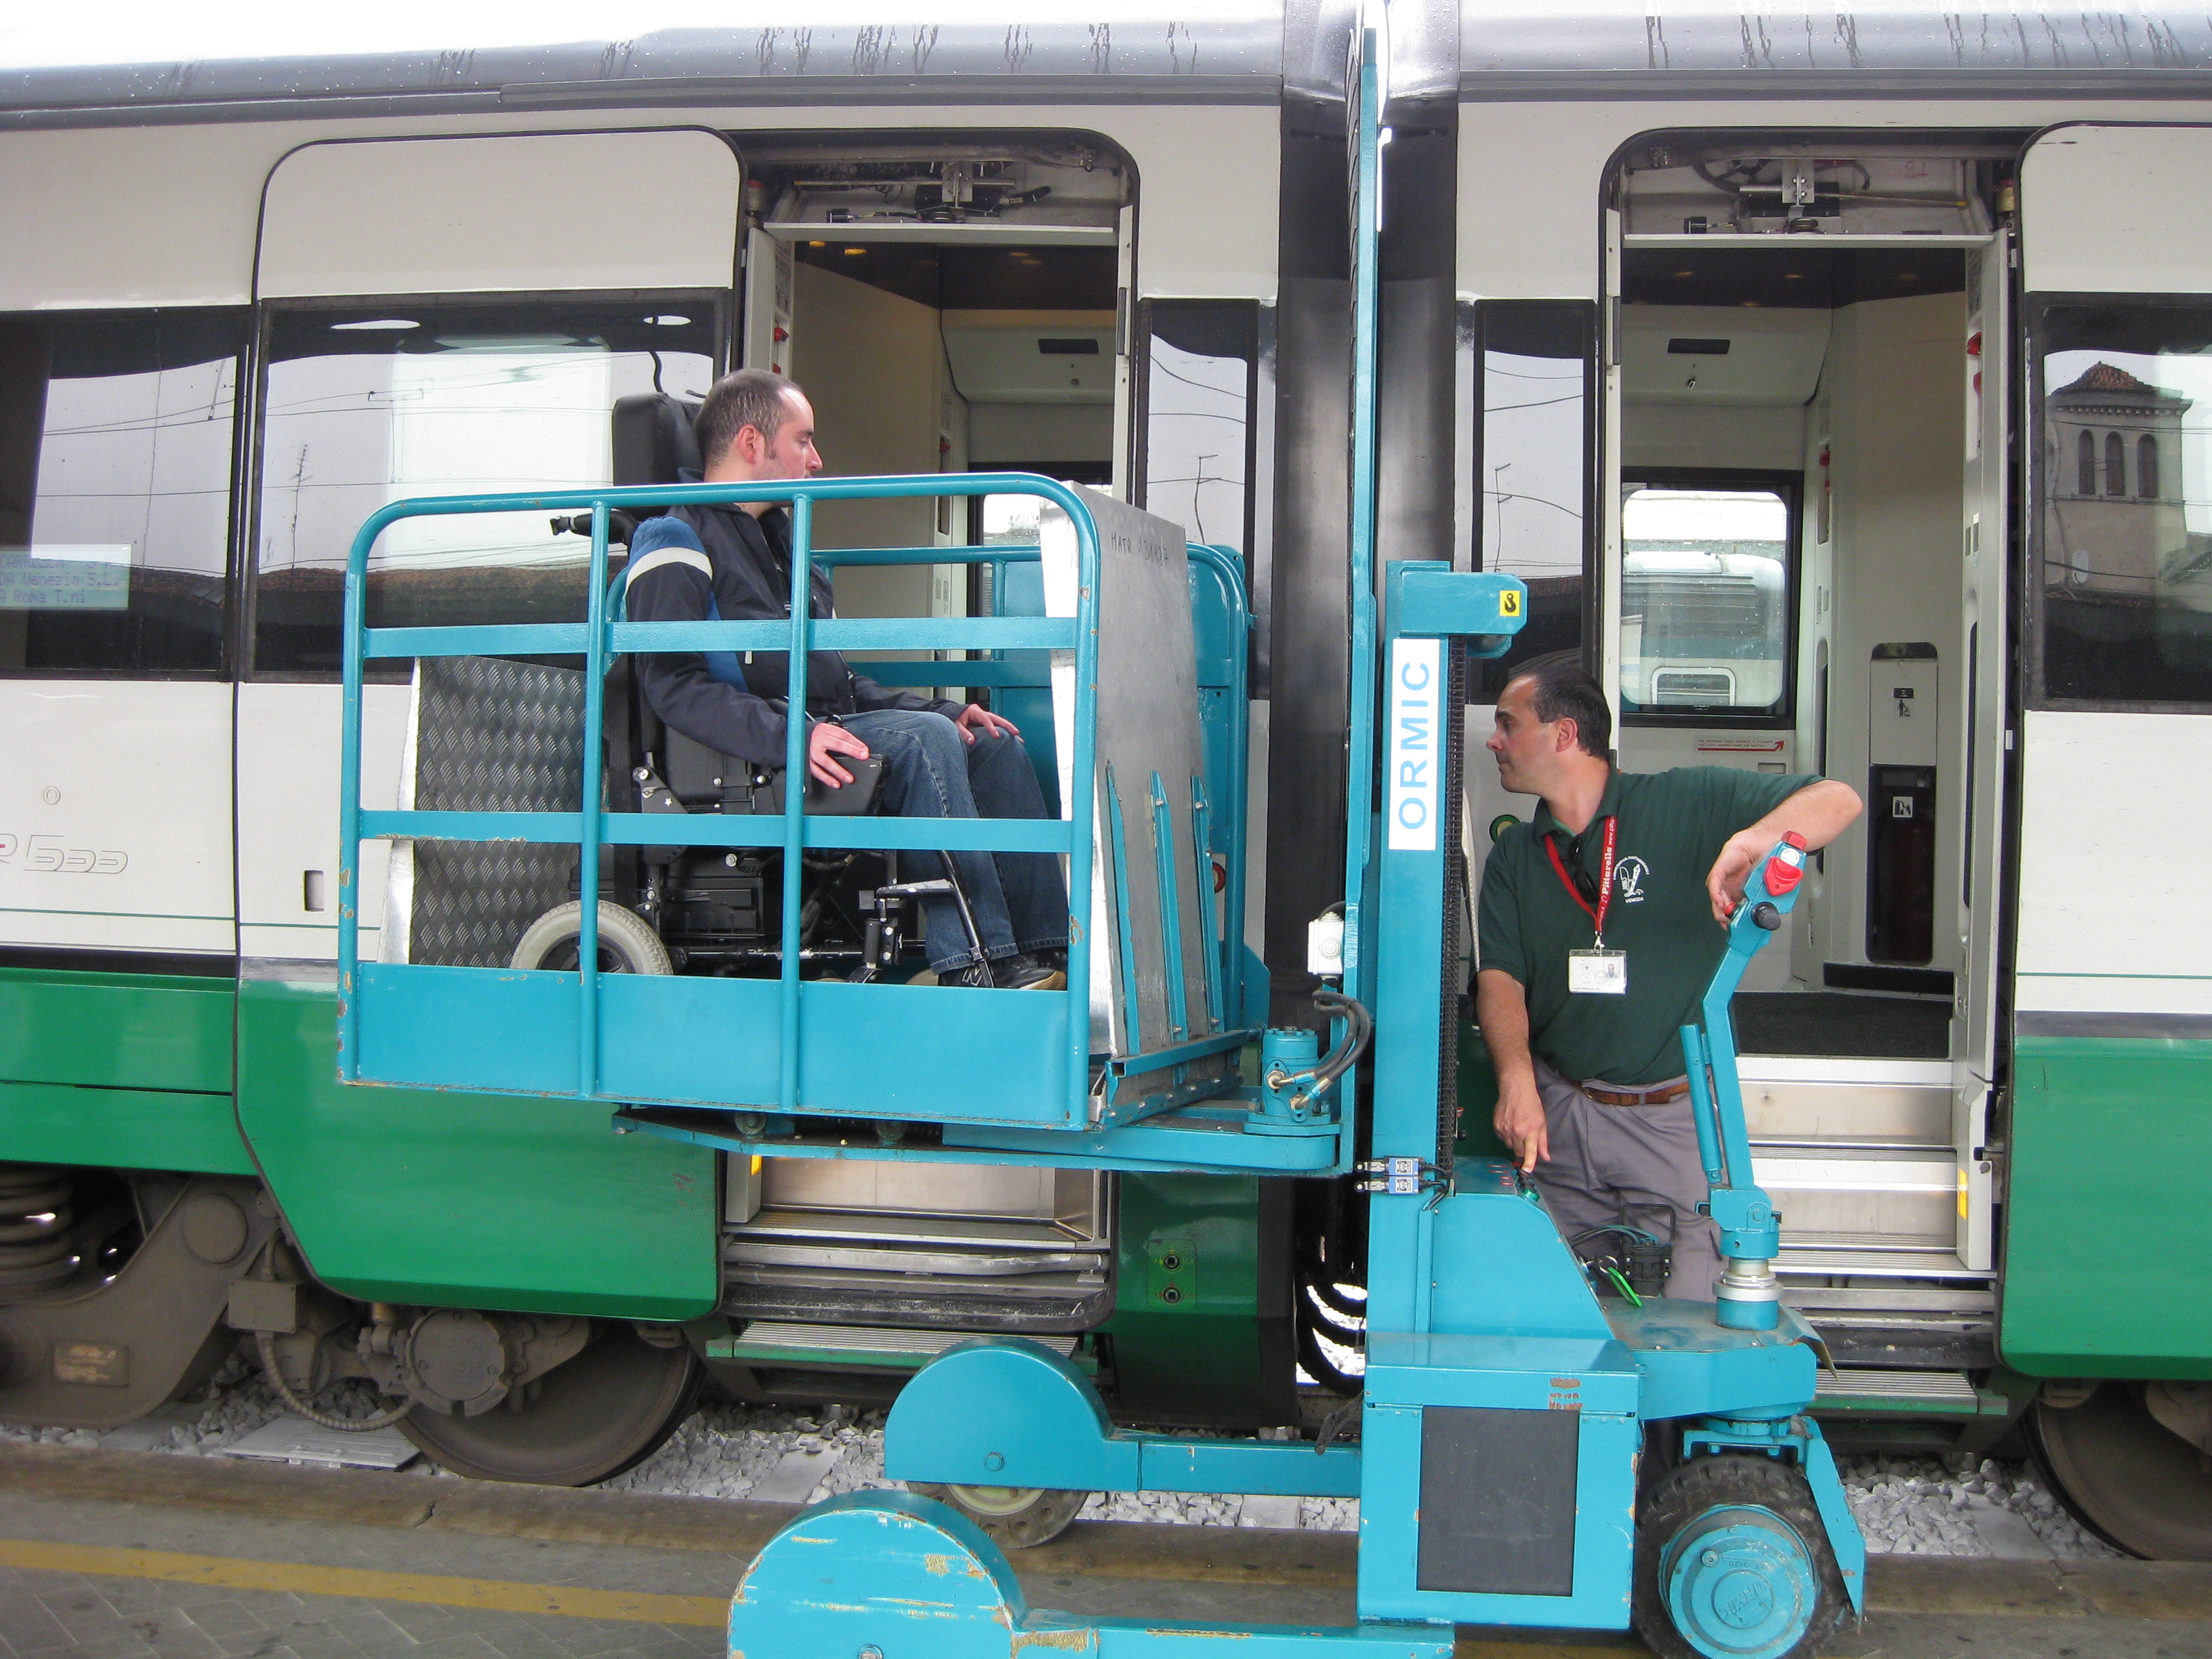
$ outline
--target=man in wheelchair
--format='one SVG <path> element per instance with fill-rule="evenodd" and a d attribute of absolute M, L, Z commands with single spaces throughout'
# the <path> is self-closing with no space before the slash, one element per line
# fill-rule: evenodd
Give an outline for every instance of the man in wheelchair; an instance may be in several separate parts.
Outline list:
<path fill-rule="evenodd" d="M 890 690 L 852 672 L 840 652 L 811 652 L 806 677 L 808 796 L 828 811 L 866 810 L 836 798 L 873 787 L 875 805 L 894 815 L 926 817 L 1045 817 L 1045 802 L 1017 727 L 984 708 Z M 683 506 L 640 524 L 631 538 L 623 607 L 632 621 L 775 620 L 788 617 L 791 568 L 790 514 L 778 504 Z M 951 890 L 921 895 L 927 960 L 942 983 L 1045 990 L 1062 987 L 1069 907 L 1058 858 L 1053 854 L 967 852 L 947 854 Z M 644 701 L 670 732 L 757 769 L 781 768 L 786 757 L 787 654 L 754 652 L 641 654 L 635 670 Z M 704 482 L 736 483 L 799 479 L 822 471 L 810 403 L 793 381 L 763 369 L 743 369 L 724 377 L 708 392 L 696 421 Z M 817 567 L 810 601 L 813 617 L 834 616 L 830 577 Z"/>

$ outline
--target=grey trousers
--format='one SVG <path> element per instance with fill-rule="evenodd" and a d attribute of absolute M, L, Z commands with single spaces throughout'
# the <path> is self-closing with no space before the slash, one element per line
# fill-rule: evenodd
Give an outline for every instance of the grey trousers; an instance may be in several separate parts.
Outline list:
<path fill-rule="evenodd" d="M 1721 1267 L 1717 1227 L 1695 1207 L 1709 1197 L 1688 1096 L 1659 1105 L 1609 1106 L 1595 1102 L 1539 1058 L 1534 1067 L 1547 1118 L 1550 1156 L 1537 1164 L 1532 1176 L 1563 1236 L 1570 1241 L 1590 1227 L 1620 1224 L 1646 1224 L 1647 1218 L 1624 1215 L 1624 1205 L 1663 1206 L 1672 1218 L 1672 1265 L 1666 1293 L 1672 1297 L 1711 1302 Z"/>

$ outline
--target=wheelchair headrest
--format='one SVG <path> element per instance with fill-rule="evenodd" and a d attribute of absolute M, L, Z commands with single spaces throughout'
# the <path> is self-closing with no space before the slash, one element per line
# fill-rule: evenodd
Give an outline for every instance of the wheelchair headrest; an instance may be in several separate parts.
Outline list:
<path fill-rule="evenodd" d="M 701 404 L 659 392 L 618 398 L 612 410 L 612 483 L 617 486 L 668 484 L 679 482 L 679 470 L 702 471 L 702 459 L 693 423 Z"/>

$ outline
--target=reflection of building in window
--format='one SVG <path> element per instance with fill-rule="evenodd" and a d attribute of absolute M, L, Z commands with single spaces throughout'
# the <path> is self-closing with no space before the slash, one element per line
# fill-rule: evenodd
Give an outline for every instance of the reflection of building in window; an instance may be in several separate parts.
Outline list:
<path fill-rule="evenodd" d="M 2057 458 L 2073 453 L 2073 489 L 2055 489 L 2051 505 L 2051 535 L 2046 550 L 2047 581 L 2069 587 L 2085 599 L 2148 603 L 2190 546 L 2180 501 L 2164 498 L 2161 443 L 2179 453 L 2182 419 L 2193 400 L 2151 384 L 2109 362 L 2099 361 L 2047 398 L 2046 441 L 2054 477 L 2063 478 Z M 2136 448 L 2136 489 L 2130 495 L 2126 461 L 2130 441 Z M 2095 462 L 2102 450 L 2102 478 Z"/>

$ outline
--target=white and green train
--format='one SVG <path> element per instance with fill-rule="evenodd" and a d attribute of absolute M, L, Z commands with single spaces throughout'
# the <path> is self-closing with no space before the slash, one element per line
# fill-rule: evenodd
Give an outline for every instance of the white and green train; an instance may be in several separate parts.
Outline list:
<path fill-rule="evenodd" d="M 194 1386 L 244 1331 L 295 1394 L 357 1373 L 376 1340 L 501 1355 L 514 1380 L 498 1411 L 470 1413 L 424 1382 L 404 1426 L 451 1464 L 501 1478 L 590 1481 L 646 1455 L 708 1376 L 748 1396 L 873 1399 L 963 1330 L 1051 1329 L 1132 1421 L 1285 1423 L 1350 1363 L 1364 1239 L 1340 1184 L 1237 1176 L 884 1180 L 866 1165 L 726 1171 L 708 1151 L 617 1142 L 588 1105 L 338 1085 L 334 1068 L 340 575 L 353 530 L 396 498 L 642 481 L 611 420 L 621 399 L 696 397 L 728 366 L 774 365 L 806 385 L 833 472 L 1031 471 L 1102 485 L 1241 556 L 1250 595 L 1248 939 L 1285 1012 L 1306 994 L 1306 922 L 1341 894 L 1351 337 L 1343 93 L 1352 8 L 1303 0 L 1223 11 L 952 21 L 882 8 L 780 29 L 635 15 L 566 43 L 518 33 L 329 41 L 246 29 L 190 57 L 60 21 L 17 34 L 0 86 L 0 1418 L 112 1425 Z M 1760 1181 L 1783 1209 L 1785 1292 L 1828 1340 L 1831 1437 L 1973 1454 L 2024 1431 L 2086 1519 L 2138 1553 L 2212 1559 L 2212 957 L 2193 842 L 2212 762 L 2212 25 L 2182 14 L 1574 9 L 1373 5 L 1389 46 L 1379 385 L 1382 557 L 1446 559 L 1525 578 L 1533 614 L 1513 657 L 1575 650 L 1618 696 L 1620 763 L 1827 772 L 1863 789 L 1869 814 L 1826 854 L 1737 1012 Z M 526 519 L 388 535 L 368 581 L 378 626 L 580 617 L 587 540 Z M 965 545 L 1006 532 L 1011 502 L 859 504 L 820 525 L 822 545 Z M 994 596 L 955 563 L 847 573 L 846 615 L 961 616 Z M 367 687 L 363 776 L 394 805 L 419 758 L 404 668 Z M 362 947 L 404 954 L 391 871 L 378 851 L 361 872 Z M 972 1263 L 893 1306 L 879 1288 L 951 1250 Z M 1527 810 L 1481 777 L 1467 821 Z M 1502 668 L 1468 688 L 1478 739 Z M 1488 1117 L 1469 1063 L 1468 1134 Z"/>

